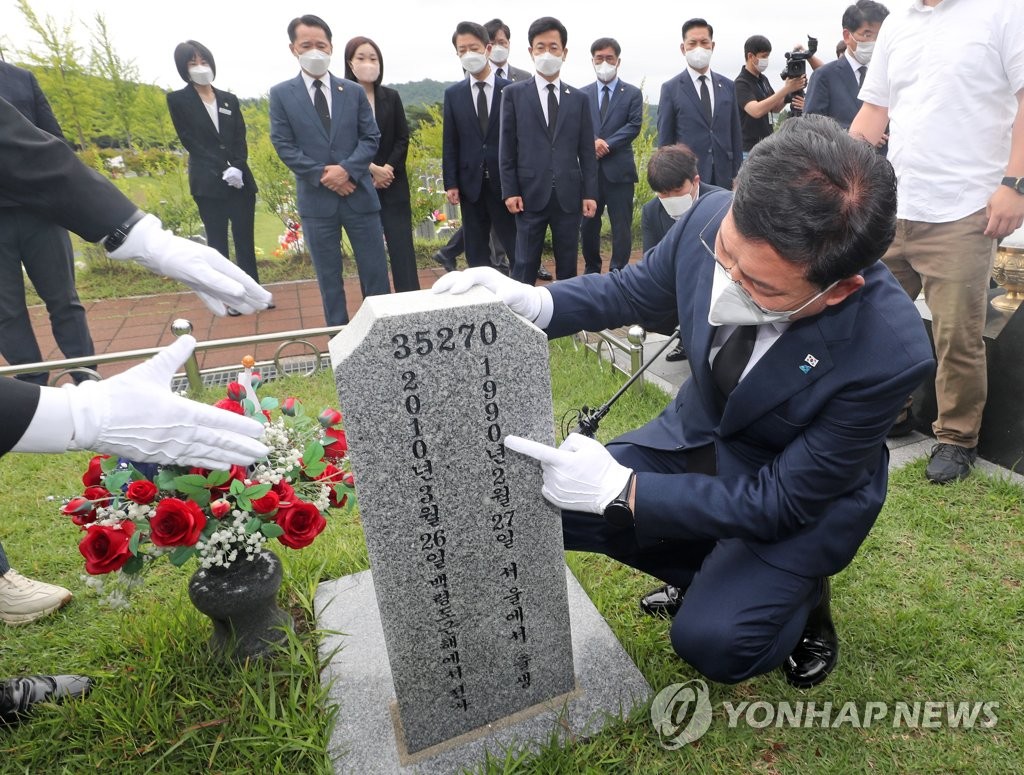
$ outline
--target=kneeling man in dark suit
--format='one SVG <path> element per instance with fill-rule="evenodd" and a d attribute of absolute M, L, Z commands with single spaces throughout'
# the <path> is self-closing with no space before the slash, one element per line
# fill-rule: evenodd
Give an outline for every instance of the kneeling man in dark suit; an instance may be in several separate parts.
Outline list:
<path fill-rule="evenodd" d="M 561 508 L 566 549 L 600 552 L 668 582 L 641 602 L 646 612 L 673 616 L 670 641 L 678 654 L 708 678 L 730 684 L 781 667 L 790 684 L 806 688 L 822 682 L 838 663 L 838 640 L 831 616 L 829 578 L 851 562 L 883 505 L 887 484 L 887 434 L 908 395 L 934 367 L 921 316 L 879 259 L 895 236 L 896 191 L 892 168 L 864 142 L 851 139 L 833 120 L 813 116 L 785 123 L 782 130 L 758 144 L 738 174 L 735 191 L 702 195 L 644 260 L 615 273 L 583 276 L 544 287 L 526 287 L 485 268 L 444 277 L 434 286 L 457 292 L 476 283 L 489 286 L 515 310 L 554 337 L 636 323 L 661 331 L 678 324 L 693 374 L 659 418 L 607 445 L 574 433 L 557 449 L 510 435 L 504 445 L 542 461 L 545 498 Z"/>

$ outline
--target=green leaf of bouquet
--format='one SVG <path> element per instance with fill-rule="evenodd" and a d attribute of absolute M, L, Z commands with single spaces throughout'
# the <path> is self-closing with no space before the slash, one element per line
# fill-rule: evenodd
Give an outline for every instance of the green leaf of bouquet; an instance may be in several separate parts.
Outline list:
<path fill-rule="evenodd" d="M 273 522 L 264 522 L 260 528 L 260 532 L 266 537 L 271 539 L 278 537 L 284 533 L 284 530 L 277 524 Z"/>
<path fill-rule="evenodd" d="M 176 567 L 180 567 L 192 557 L 198 554 L 197 550 L 193 547 L 178 547 L 169 554 L 169 562 Z"/>
<path fill-rule="evenodd" d="M 129 543 L 129 550 L 131 554 L 137 556 L 138 554 L 139 545 L 141 538 L 141 531 L 136 530 L 131 537 Z"/>
<path fill-rule="evenodd" d="M 262 497 L 270 491 L 272 485 L 268 483 L 262 483 L 257 485 L 253 485 L 246 488 L 244 492 L 244 496 L 250 499 L 257 499 Z"/>
<path fill-rule="evenodd" d="M 131 481 L 132 477 L 131 472 L 127 470 L 120 470 L 111 474 L 106 477 L 106 485 L 108 490 L 112 493 L 118 492 Z"/>
<path fill-rule="evenodd" d="M 206 484 L 212 486 L 218 486 L 227 482 L 231 475 L 229 471 L 221 470 L 211 471 L 206 478 Z"/>
<path fill-rule="evenodd" d="M 165 468 L 160 470 L 154 479 L 154 483 L 160 490 L 169 491 L 175 489 L 175 482 L 179 475 L 174 471 Z"/>
<path fill-rule="evenodd" d="M 230 485 L 229 492 L 232 495 L 239 495 L 243 494 L 245 490 L 245 486 L 243 482 L 238 479 L 232 480 Z"/>
<path fill-rule="evenodd" d="M 246 523 L 245 530 L 246 534 L 253 534 L 260 530 L 263 523 L 261 519 L 257 517 L 253 517 Z"/>
<path fill-rule="evenodd" d="M 268 411 L 272 411 L 280 407 L 280 401 L 275 397 L 269 396 L 263 398 L 260 403 L 261 409 Z"/>
<path fill-rule="evenodd" d="M 144 564 L 142 557 L 138 556 L 132 556 L 121 569 L 125 574 L 132 575 L 137 575 L 142 571 Z"/>
<path fill-rule="evenodd" d="M 322 474 L 325 470 L 327 464 L 322 461 L 318 461 L 304 466 L 303 471 L 308 477 L 314 479 Z"/>
<path fill-rule="evenodd" d="M 209 504 L 211 500 L 211 494 L 209 490 L 203 489 L 199 491 L 191 494 L 190 493 L 189 498 L 202 508 L 206 508 Z"/>
<path fill-rule="evenodd" d="M 184 491 L 186 487 L 197 488 L 205 488 L 207 482 L 207 478 L 200 474 L 185 474 L 175 477 L 173 484 L 174 489 L 179 489 Z"/>
<path fill-rule="evenodd" d="M 100 465 L 101 470 L 104 474 L 108 474 L 118 466 L 119 462 L 119 458 L 116 456 L 111 456 L 101 460 Z"/>
<path fill-rule="evenodd" d="M 311 464 L 320 461 L 324 455 L 324 447 L 318 441 L 314 440 L 307 443 L 302 456 L 304 465 L 308 467 Z"/>

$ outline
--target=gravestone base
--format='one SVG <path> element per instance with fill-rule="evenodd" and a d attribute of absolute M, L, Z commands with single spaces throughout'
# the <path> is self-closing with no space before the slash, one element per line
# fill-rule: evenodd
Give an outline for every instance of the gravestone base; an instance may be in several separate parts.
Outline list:
<path fill-rule="evenodd" d="M 556 733 L 559 738 L 593 735 L 611 721 L 627 717 L 632 709 L 647 702 L 651 689 L 571 572 L 566 568 L 573 656 L 577 689 L 409 756 L 402 749 L 394 709 L 396 699 L 372 577 L 370 570 L 320 584 L 315 600 L 319 629 L 340 634 L 327 635 L 321 647 L 322 658 L 331 658 L 320 679 L 331 684 L 330 701 L 340 706 L 329 748 L 337 773 L 456 773 L 482 764 L 487 753 L 502 760 L 508 748 L 541 747 Z"/>

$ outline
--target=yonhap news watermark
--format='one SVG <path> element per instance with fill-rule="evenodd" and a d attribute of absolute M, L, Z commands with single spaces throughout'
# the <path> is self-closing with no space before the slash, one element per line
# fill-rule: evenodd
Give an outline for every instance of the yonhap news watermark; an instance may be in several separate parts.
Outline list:
<path fill-rule="evenodd" d="M 956 699 L 941 700 L 859 701 L 749 701 L 720 703 L 725 724 L 729 729 L 744 726 L 757 729 L 770 727 L 832 729 L 847 727 L 860 728 L 885 727 L 911 729 L 993 729 L 998 723 L 999 702 Z M 696 741 L 708 731 L 714 722 L 714 712 L 706 683 L 698 678 L 684 683 L 673 684 L 661 690 L 655 697 L 651 707 L 651 719 L 664 748 L 672 750 Z"/>

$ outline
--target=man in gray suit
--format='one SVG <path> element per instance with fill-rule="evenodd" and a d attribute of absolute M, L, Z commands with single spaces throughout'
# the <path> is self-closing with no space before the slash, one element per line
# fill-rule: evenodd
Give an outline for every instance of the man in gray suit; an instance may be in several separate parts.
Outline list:
<path fill-rule="evenodd" d="M 307 15 L 292 20 L 288 26 L 291 53 L 299 60 L 301 71 L 297 77 L 274 86 L 270 92 L 271 139 L 282 161 L 295 173 L 298 209 L 318 280 L 327 325 L 344 325 L 349 321 L 343 284 L 340 228 L 344 228 L 352 246 L 364 296 L 383 294 L 390 292 L 382 227 L 378 215 L 380 204 L 368 169 L 379 144 L 380 133 L 364 90 L 358 84 L 329 74 L 332 47 L 330 27 L 319 17 Z"/>

